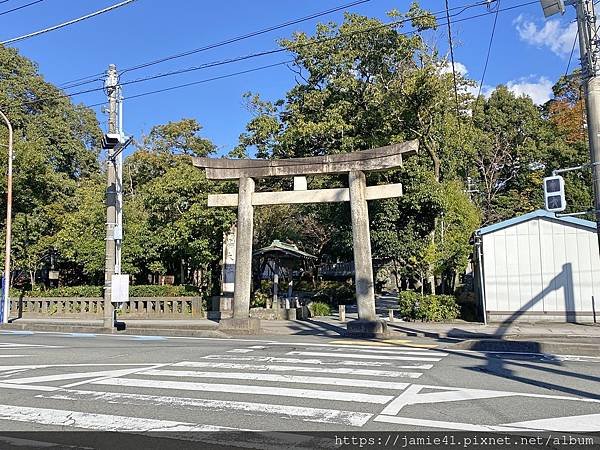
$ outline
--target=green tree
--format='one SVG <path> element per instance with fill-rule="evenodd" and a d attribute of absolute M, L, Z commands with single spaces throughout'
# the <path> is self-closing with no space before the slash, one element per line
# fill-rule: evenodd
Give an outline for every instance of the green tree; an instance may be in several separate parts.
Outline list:
<path fill-rule="evenodd" d="M 27 273 L 31 284 L 35 284 L 35 271 L 47 264 L 52 237 L 58 230 L 63 205 L 74 193 L 80 183 L 99 171 L 97 145 L 102 134 L 92 110 L 75 104 L 58 89 L 45 81 L 39 74 L 35 64 L 18 54 L 16 50 L 0 46 L 0 104 L 14 127 L 14 187 L 13 206 L 15 225 L 13 236 L 13 254 L 15 270 Z M 6 202 L 0 202 L 0 222 L 5 228 Z M 0 180 L 0 196 L 6 197 L 6 180 L 3 176 Z M 6 128 L 0 127 L 0 140 L 6 143 Z M 1 172 L 6 173 L 6 158 L 2 158 L 0 165 Z"/>

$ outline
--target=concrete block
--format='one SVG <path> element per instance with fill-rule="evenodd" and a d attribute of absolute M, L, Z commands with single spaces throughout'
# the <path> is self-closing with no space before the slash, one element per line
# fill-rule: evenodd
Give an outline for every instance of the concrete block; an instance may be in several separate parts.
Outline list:
<path fill-rule="evenodd" d="M 256 318 L 252 318 L 248 318 L 240 319 L 233 318 L 227 319 L 222 320 L 219 324 L 218 330 L 225 333 L 232 334 L 259 334 L 261 330 L 260 325 L 260 319 Z"/>
<path fill-rule="evenodd" d="M 375 338 L 385 338 L 389 337 L 389 333 L 386 321 L 378 320 L 369 321 L 365 320 L 355 320 L 348 322 L 347 328 L 348 337 Z"/>

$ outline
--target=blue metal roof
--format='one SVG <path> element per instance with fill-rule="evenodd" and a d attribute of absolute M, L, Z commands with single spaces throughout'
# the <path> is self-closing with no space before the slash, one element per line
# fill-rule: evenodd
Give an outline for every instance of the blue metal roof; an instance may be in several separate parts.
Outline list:
<path fill-rule="evenodd" d="M 477 235 L 484 235 L 534 219 L 543 218 L 561 222 L 572 225 L 588 228 L 592 230 L 596 230 L 596 223 L 591 221 L 576 218 L 569 216 L 558 217 L 554 214 L 543 209 L 539 209 L 530 213 L 507 220 L 478 229 L 475 233 Z"/>

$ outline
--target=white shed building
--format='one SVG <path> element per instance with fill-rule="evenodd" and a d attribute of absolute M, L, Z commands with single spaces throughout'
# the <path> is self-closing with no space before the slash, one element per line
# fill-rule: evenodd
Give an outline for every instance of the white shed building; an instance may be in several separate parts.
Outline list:
<path fill-rule="evenodd" d="M 476 277 L 482 308 L 486 313 L 486 320 L 496 322 L 531 321 L 580 322 L 592 322 L 596 320 L 600 303 L 600 257 L 595 223 L 571 217 L 558 217 L 544 210 L 538 210 L 531 213 L 479 229 L 475 234 L 475 254 L 477 262 Z"/>

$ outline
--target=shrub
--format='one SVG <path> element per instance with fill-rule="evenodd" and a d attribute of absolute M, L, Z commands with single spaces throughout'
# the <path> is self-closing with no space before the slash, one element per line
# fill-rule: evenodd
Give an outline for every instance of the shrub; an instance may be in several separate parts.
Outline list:
<path fill-rule="evenodd" d="M 65 286 L 67 287 L 62 287 L 45 290 L 38 290 L 28 291 L 24 293 L 24 297 L 32 297 L 36 298 L 43 297 L 81 297 L 85 298 L 96 297 L 103 297 L 103 286 Z"/>
<path fill-rule="evenodd" d="M 354 303 L 356 297 L 353 286 L 346 283 L 333 281 L 323 281 L 317 287 L 317 291 L 313 297 L 314 300 L 336 306 L 339 305 Z"/>
<path fill-rule="evenodd" d="M 411 319 L 417 319 L 417 311 L 419 300 L 422 297 L 414 291 L 401 291 L 398 295 L 398 300 L 399 310 L 401 317 Z"/>
<path fill-rule="evenodd" d="M 404 291 L 399 294 L 398 301 L 401 315 L 406 318 L 414 320 L 418 319 L 437 322 L 456 319 L 460 313 L 460 309 L 456 302 L 455 297 L 450 295 L 431 295 L 421 296 L 412 291 Z"/>
<path fill-rule="evenodd" d="M 329 306 L 327 303 L 318 302 L 314 302 L 309 305 L 309 306 L 312 316 L 327 316 L 331 314 L 330 304 Z"/>
<path fill-rule="evenodd" d="M 129 287 L 130 297 L 192 297 L 201 296 L 201 292 L 199 288 L 189 285 L 134 285 Z"/>
<path fill-rule="evenodd" d="M 253 296 L 250 303 L 250 307 L 254 308 L 256 307 L 260 307 L 262 308 L 266 307 L 267 301 L 269 297 L 269 295 L 261 291 L 256 291 Z"/>
<path fill-rule="evenodd" d="M 186 285 L 171 286 L 173 285 L 133 285 L 129 287 L 130 297 L 189 297 L 202 295 L 198 287 Z M 84 298 L 97 297 L 103 297 L 104 293 L 104 286 L 69 286 L 44 290 L 37 290 L 25 292 L 23 296 L 36 298 L 45 297 L 80 297 Z M 20 296 L 22 292 L 11 289 L 11 295 L 16 298 Z"/>

